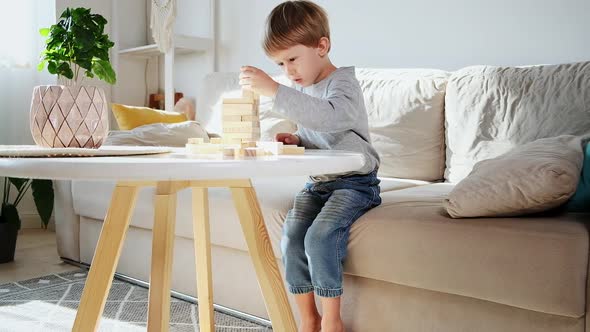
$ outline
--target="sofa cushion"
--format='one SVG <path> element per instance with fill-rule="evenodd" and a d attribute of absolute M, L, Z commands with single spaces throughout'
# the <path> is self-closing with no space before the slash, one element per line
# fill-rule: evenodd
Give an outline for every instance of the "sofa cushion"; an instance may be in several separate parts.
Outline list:
<path fill-rule="evenodd" d="M 183 122 L 188 120 L 187 116 L 183 113 L 171 112 L 164 111 L 146 107 L 136 106 L 131 106 L 114 103 L 112 105 L 112 111 L 120 130 L 130 130 L 140 126 L 156 123 L 174 123 Z"/>
<path fill-rule="evenodd" d="M 344 272 L 354 275 L 419 288 L 471 297 L 531 310 L 577 318 L 584 316 L 588 262 L 588 231 L 583 223 L 590 215 L 576 214 L 512 218 L 451 219 L 443 210 L 442 201 L 453 188 L 453 184 L 441 183 L 382 193 L 383 204 L 369 212 L 353 225 L 349 242 L 349 252 Z"/>
<path fill-rule="evenodd" d="M 282 230 L 282 225 L 287 212 L 292 207 L 293 199 L 298 191 L 302 189 L 307 177 L 282 177 L 279 184 L 275 178 L 264 178 L 254 179 L 253 182 L 270 235 L 274 239 L 275 255 L 280 258 L 278 243 Z M 246 244 L 243 238 L 237 216 L 229 190 L 222 188 L 213 188 L 209 190 L 211 242 L 214 244 L 242 250 L 247 250 Z M 105 216 L 114 186 L 114 182 L 100 181 L 72 181 L 73 206 L 76 214 L 89 218 L 103 220 Z M 142 188 L 139 194 L 131 222 L 132 226 L 148 229 L 152 229 L 153 223 L 153 202 L 154 188 Z M 188 238 L 193 238 L 191 200 L 190 190 L 186 189 L 178 192 L 177 203 L 177 222 L 175 230 L 176 235 Z M 398 179 L 383 179 L 380 185 L 383 192 L 427 184 L 425 181 Z"/>
<path fill-rule="evenodd" d="M 466 177 L 476 162 L 498 156 L 510 150 L 514 147 L 540 138 L 551 137 L 567 134 L 581 136 L 590 134 L 590 62 L 569 64 L 526 67 L 503 67 L 481 66 L 468 67 L 457 71 L 450 78 L 446 89 L 445 106 L 446 128 L 446 164 L 445 179 L 451 182 L 457 182 Z"/>
<path fill-rule="evenodd" d="M 582 163 L 582 153 L 580 136 L 563 135 L 558 137 L 540 139 L 526 144 L 498 157 L 478 162 L 468 176 L 457 184 L 444 203 L 445 208 L 452 218 L 492 216 L 514 216 L 544 211 L 562 205 L 574 194 L 580 175 Z"/>
<path fill-rule="evenodd" d="M 445 89 L 449 73 L 439 70 L 413 69 L 357 69 L 356 74 L 363 91 L 365 105 L 368 113 L 370 133 L 373 145 L 379 154 L 381 161 L 379 176 L 435 181 L 442 179 L 445 165 L 444 138 L 444 101 Z"/>
<path fill-rule="evenodd" d="M 108 136 L 103 145 L 130 146 L 155 146 L 178 147 L 184 147 L 189 138 L 204 138 L 205 142 L 208 142 L 209 138 L 206 131 L 200 125 L 198 121 L 186 121 L 177 123 L 155 123 L 144 125 L 128 130 L 114 130 L 109 131 Z"/>

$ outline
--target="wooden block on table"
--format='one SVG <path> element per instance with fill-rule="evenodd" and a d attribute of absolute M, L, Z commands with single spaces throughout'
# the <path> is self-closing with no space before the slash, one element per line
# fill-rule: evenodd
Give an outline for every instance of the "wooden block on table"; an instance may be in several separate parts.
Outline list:
<path fill-rule="evenodd" d="M 264 150 L 261 148 L 254 147 L 244 148 L 244 156 L 249 157 L 255 157 L 264 156 L 265 154 Z"/>
<path fill-rule="evenodd" d="M 247 104 L 254 103 L 254 100 L 241 97 L 243 98 L 224 98 L 223 101 L 224 104 Z"/>
<path fill-rule="evenodd" d="M 251 147 L 256 147 L 256 142 L 254 141 L 248 141 L 242 140 L 240 146 L 241 144 L 241 148 L 243 149 Z"/>
<path fill-rule="evenodd" d="M 185 145 L 186 152 L 190 154 L 215 154 L 220 152 L 220 147 L 219 145 L 207 143 L 203 144 L 193 144 L 189 143 Z"/>
<path fill-rule="evenodd" d="M 287 155 L 303 155 L 305 151 L 305 147 L 301 147 L 294 145 L 284 145 L 283 148 L 282 154 Z"/>
<path fill-rule="evenodd" d="M 258 107 L 253 104 L 223 104 L 222 112 L 223 116 L 237 115 L 244 116 L 254 116 L 258 114 Z"/>
<path fill-rule="evenodd" d="M 263 141 L 258 141 L 260 142 L 256 142 L 257 146 L 257 147 L 262 148 L 265 152 L 270 154 L 277 155 L 283 154 L 283 148 L 284 146 L 282 142 L 277 142 L 267 141 L 269 142 Z"/>
<path fill-rule="evenodd" d="M 223 123 L 223 127 L 234 128 L 259 128 L 260 126 L 260 122 L 258 121 L 225 121 L 224 119 Z"/>
<path fill-rule="evenodd" d="M 260 128 L 254 128 L 234 127 L 228 127 L 224 126 L 223 131 L 223 133 L 246 133 L 259 134 L 260 132 Z"/>
<path fill-rule="evenodd" d="M 237 98 L 225 98 L 223 99 L 223 103 L 228 104 L 250 104 L 254 103 L 258 104 L 259 102 L 260 96 L 252 91 L 244 89 L 242 89 L 242 96 Z"/>
<path fill-rule="evenodd" d="M 188 141 L 189 144 L 204 144 L 204 138 L 189 138 Z"/>
<path fill-rule="evenodd" d="M 259 139 L 260 138 L 260 134 L 256 133 L 225 133 L 222 135 L 226 138 L 231 139 L 236 138 L 249 141 L 255 141 Z"/>
<path fill-rule="evenodd" d="M 242 120 L 242 116 L 238 115 L 222 115 L 222 121 L 225 122 L 227 121 L 232 122 L 241 122 Z"/>
<path fill-rule="evenodd" d="M 210 143 L 213 144 L 222 144 L 223 142 L 222 143 L 222 138 L 220 137 L 213 137 L 211 138 L 210 139 Z"/>
<path fill-rule="evenodd" d="M 242 115 L 241 117 L 241 121 L 256 121 L 256 122 L 260 123 L 260 119 L 258 115 Z"/>
<path fill-rule="evenodd" d="M 242 140 L 241 138 L 234 138 L 224 137 L 222 138 L 223 144 L 234 145 L 238 146 L 241 144 Z"/>
<path fill-rule="evenodd" d="M 242 89 L 242 98 L 252 100 L 259 100 L 259 95 L 254 92 L 250 90 Z"/>
<path fill-rule="evenodd" d="M 222 121 L 225 122 L 254 122 L 258 124 L 260 123 L 260 119 L 258 115 L 227 115 L 223 114 L 222 117 Z"/>
<path fill-rule="evenodd" d="M 234 147 L 224 147 L 222 151 L 223 156 L 226 157 L 235 157 L 239 155 L 240 148 Z"/>

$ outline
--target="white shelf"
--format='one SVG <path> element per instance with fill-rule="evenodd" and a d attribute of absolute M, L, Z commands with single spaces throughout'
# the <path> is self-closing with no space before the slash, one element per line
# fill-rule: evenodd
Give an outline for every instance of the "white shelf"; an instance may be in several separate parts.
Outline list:
<path fill-rule="evenodd" d="M 187 54 L 199 52 L 204 52 L 213 49 L 213 40 L 210 38 L 195 37 L 182 35 L 175 35 L 174 39 L 175 49 L 175 54 Z M 151 44 L 149 45 L 120 50 L 118 55 L 125 56 L 147 58 L 163 55 L 158 48 L 156 44 Z"/>

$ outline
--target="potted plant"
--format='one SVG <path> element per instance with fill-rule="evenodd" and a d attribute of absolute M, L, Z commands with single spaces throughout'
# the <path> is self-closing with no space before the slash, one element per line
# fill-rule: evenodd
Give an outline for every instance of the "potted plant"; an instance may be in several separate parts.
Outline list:
<path fill-rule="evenodd" d="M 41 61 L 38 67 L 40 71 L 46 67 L 51 74 L 57 74 L 60 85 L 35 86 L 32 98 L 30 120 L 32 136 L 37 145 L 48 147 L 72 147 L 99 148 L 108 132 L 108 106 L 105 93 L 102 88 L 82 84 L 85 77 L 91 78 L 96 77 L 110 84 L 116 83 L 116 75 L 109 61 L 109 49 L 115 45 L 103 31 L 108 20 L 98 14 L 92 14 L 88 8 L 67 8 L 61 15 L 58 22 L 50 27 L 39 30 L 42 36 L 47 37 L 45 50 L 41 53 Z"/>
<path fill-rule="evenodd" d="M 20 202 L 29 188 L 32 188 L 32 192 L 36 208 L 41 218 L 43 228 L 47 228 L 53 210 L 54 202 L 54 195 L 52 181 L 48 180 L 27 179 L 15 178 L 4 178 L 2 203 L 0 211 L 0 263 L 6 263 L 14 260 L 17 234 L 21 226 L 21 222 L 17 207 Z M 14 201 L 10 202 L 10 193 L 12 185 L 17 188 L 17 194 Z"/>

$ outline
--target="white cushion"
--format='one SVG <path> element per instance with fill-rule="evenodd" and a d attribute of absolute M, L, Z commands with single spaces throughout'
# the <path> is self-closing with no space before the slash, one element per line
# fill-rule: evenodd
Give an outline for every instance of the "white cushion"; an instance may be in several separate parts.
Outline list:
<path fill-rule="evenodd" d="M 447 152 L 445 179 L 451 182 L 457 182 L 466 177 L 476 162 L 498 156 L 517 146 L 542 138 L 568 134 L 581 136 L 590 133 L 590 62 L 569 64 L 526 67 L 503 67 L 481 66 L 467 67 L 456 72 L 451 76 L 447 87 L 445 103 Z"/>
<path fill-rule="evenodd" d="M 209 139 L 207 133 L 197 121 L 186 121 L 178 123 L 156 123 L 140 126 L 130 130 L 110 131 L 104 145 L 161 146 L 184 147 L 189 138 L 197 137 L 204 138 L 206 142 Z"/>
<path fill-rule="evenodd" d="M 379 176 L 435 181 L 442 179 L 445 165 L 444 138 L 444 101 L 445 89 L 449 73 L 439 70 L 417 69 L 357 69 L 356 74 L 362 88 L 369 119 L 370 133 L 373 145 L 381 157 Z"/>
<path fill-rule="evenodd" d="M 542 139 L 526 144 L 498 157 L 478 162 L 468 176 L 457 184 L 443 204 L 452 218 L 471 217 L 516 216 L 524 214 L 539 212 L 556 207 L 566 202 L 575 192 L 581 172 L 583 156 L 580 137 L 566 135 L 553 138 Z"/>

